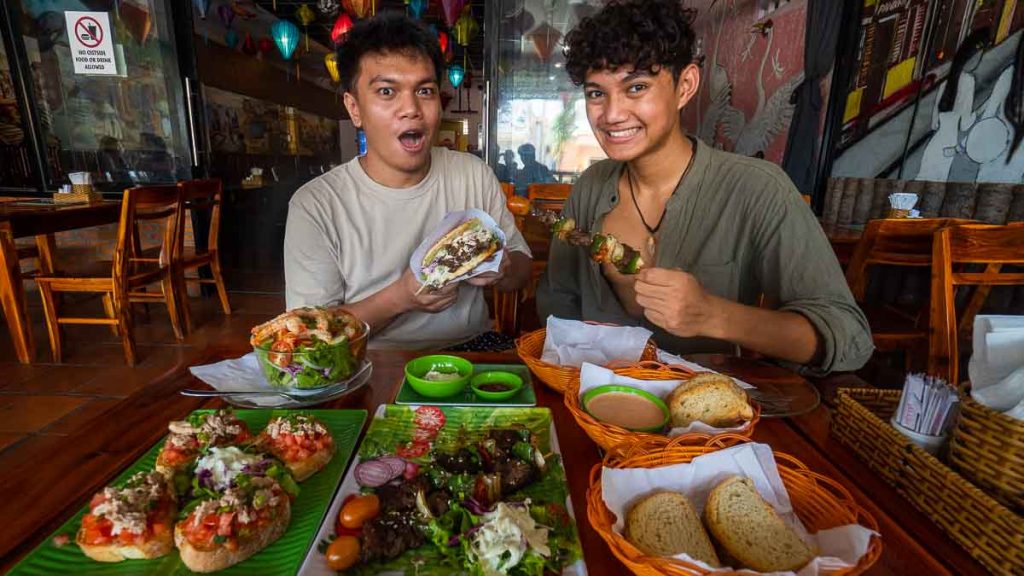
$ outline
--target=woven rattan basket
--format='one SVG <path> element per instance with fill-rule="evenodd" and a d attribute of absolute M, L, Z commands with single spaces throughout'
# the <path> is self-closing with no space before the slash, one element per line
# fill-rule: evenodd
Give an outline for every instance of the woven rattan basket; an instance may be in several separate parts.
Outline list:
<path fill-rule="evenodd" d="M 960 415 L 951 437 L 950 450 L 950 462 L 961 474 L 986 491 L 995 499 L 1018 512 L 1024 512 L 1024 421 L 1012 418 L 976 402 L 966 390 L 961 396 Z"/>
<path fill-rule="evenodd" d="M 573 367 L 552 365 L 541 360 L 546 334 L 546 329 L 540 329 L 523 335 L 515 341 L 518 355 L 536 377 L 556 392 L 564 393 L 568 386 L 579 379 L 580 369 Z M 653 341 L 649 340 L 641 356 L 641 360 L 655 360 L 657 356 L 657 348 Z"/>
<path fill-rule="evenodd" d="M 838 408 L 832 420 L 832 432 L 842 443 L 851 447 L 868 465 L 977 560 L 995 574 L 1014 575 L 1024 574 L 1024 518 L 998 502 L 933 456 L 918 447 L 887 423 L 899 403 L 901 391 L 868 389 L 840 389 L 837 396 Z"/>
<path fill-rule="evenodd" d="M 564 394 L 564 403 L 579 425 L 593 441 L 607 451 L 614 451 L 635 441 L 641 441 L 648 445 L 667 445 L 672 439 L 663 434 L 644 433 L 631 431 L 621 427 L 599 421 L 586 412 L 581 405 L 579 399 L 580 380 L 576 377 Z M 617 374 L 643 380 L 687 380 L 695 374 L 684 366 L 667 365 L 656 361 L 645 361 L 627 366 L 612 369 Z M 760 408 L 754 404 L 754 417 L 742 430 L 731 433 L 730 437 L 749 439 L 760 417 Z M 680 442 L 703 445 L 712 438 L 711 434 L 694 432 L 678 436 Z"/>
<path fill-rule="evenodd" d="M 603 462 L 591 469 L 590 484 L 587 494 L 589 522 L 606 542 L 614 555 L 635 574 L 649 576 L 711 574 L 695 565 L 670 558 L 647 556 L 614 531 L 615 516 L 606 506 L 602 497 L 601 475 L 602 467 L 619 468 L 653 468 L 692 461 L 697 457 L 746 439 L 739 437 L 731 438 L 720 436 L 707 445 L 699 446 L 685 444 L 681 438 L 665 444 L 654 444 L 638 441 L 614 453 L 608 453 Z M 789 494 L 794 511 L 810 533 L 825 529 L 854 523 L 878 531 L 877 521 L 857 505 L 848 491 L 835 481 L 812 471 L 792 456 L 775 452 L 775 457 L 782 480 Z M 873 537 L 867 551 L 855 568 L 829 573 L 833 575 L 852 575 L 864 573 L 882 554 L 881 538 Z M 715 576 L 726 574 L 752 574 L 745 572 L 714 572 Z"/>

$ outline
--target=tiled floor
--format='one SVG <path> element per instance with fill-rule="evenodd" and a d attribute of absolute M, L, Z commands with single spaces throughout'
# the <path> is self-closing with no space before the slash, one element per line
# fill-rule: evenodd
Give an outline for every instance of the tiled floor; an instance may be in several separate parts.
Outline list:
<path fill-rule="evenodd" d="M 165 373 L 199 362 L 208 346 L 245 343 L 252 326 L 280 312 L 284 306 L 283 297 L 278 294 L 230 293 L 233 315 L 224 316 L 215 298 L 190 299 L 194 330 L 182 343 L 174 338 L 165 310 L 151 305 L 149 319 L 138 309 L 136 328 L 140 362 L 132 368 L 125 366 L 121 343 L 106 327 L 70 326 L 66 332 L 64 364 L 52 364 L 49 359 L 49 347 L 37 295 L 30 293 L 30 312 L 34 321 L 33 329 L 37 350 L 36 363 L 29 366 L 18 364 L 5 326 L 0 326 L 0 471 L 14 465 L 24 456 L 35 452 L 32 446 L 41 446 L 56 437 L 82 433 L 82 427 Z M 85 300 L 67 304 L 86 315 L 101 311 L 96 301 Z"/>

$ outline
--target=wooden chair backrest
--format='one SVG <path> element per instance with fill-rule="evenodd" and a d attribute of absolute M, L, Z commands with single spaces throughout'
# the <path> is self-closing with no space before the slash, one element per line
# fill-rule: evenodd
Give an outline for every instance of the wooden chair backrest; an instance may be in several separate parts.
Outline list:
<path fill-rule="evenodd" d="M 515 187 L 513 183 L 505 182 L 500 182 L 501 188 L 507 200 L 511 198 L 515 195 Z"/>
<path fill-rule="evenodd" d="M 222 181 L 218 179 L 197 179 L 177 183 L 182 191 L 183 215 L 185 210 L 198 211 L 210 211 L 210 225 L 207 245 L 209 250 L 214 250 L 218 247 L 220 217 L 222 198 Z M 182 236 L 179 240 L 179 247 L 183 249 L 185 224 L 183 219 L 180 227 Z"/>
<path fill-rule="evenodd" d="M 972 221 L 952 218 L 935 218 L 933 219 L 878 219 L 869 221 L 862 236 L 857 245 L 846 271 L 847 282 L 855 299 L 859 302 L 863 301 L 867 284 L 869 268 L 874 265 L 883 264 L 904 266 L 927 267 L 932 264 L 932 244 L 934 232 L 943 228 L 967 223 Z"/>
<path fill-rule="evenodd" d="M 976 224 L 945 228 L 936 233 L 933 246 L 931 325 L 929 348 L 929 373 L 946 378 L 949 383 L 957 384 L 959 373 L 959 338 L 962 330 L 973 325 L 974 317 L 981 308 L 991 287 L 1001 285 L 1024 285 L 1024 272 L 1003 270 L 1004 265 L 1024 266 L 1024 223 L 1015 223 L 1010 225 L 998 226 Z M 959 326 L 956 317 L 955 292 L 957 286 L 973 286 L 977 287 L 963 314 Z M 984 271 L 978 272 L 960 270 L 966 264 L 985 265 Z"/>
<path fill-rule="evenodd" d="M 527 191 L 528 199 L 532 201 L 537 200 L 556 201 L 560 201 L 564 202 L 569 196 L 572 189 L 572 184 L 548 183 L 536 183 L 528 185 Z"/>
<path fill-rule="evenodd" d="M 161 185 L 159 186 L 143 186 L 126 189 L 123 195 L 121 213 L 113 260 L 113 272 L 115 285 L 123 286 L 130 273 L 131 264 L 137 255 L 138 222 L 164 220 L 161 239 L 160 266 L 169 266 L 174 255 L 178 253 L 177 241 L 181 210 L 181 189 L 174 185 Z"/>

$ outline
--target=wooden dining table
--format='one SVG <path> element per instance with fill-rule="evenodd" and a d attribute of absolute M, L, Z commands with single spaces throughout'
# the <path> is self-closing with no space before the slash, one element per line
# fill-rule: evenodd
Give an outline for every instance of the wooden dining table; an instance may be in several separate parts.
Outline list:
<path fill-rule="evenodd" d="M 0 202 L 0 300 L 18 360 L 23 364 L 31 363 L 35 356 L 35 347 L 28 313 L 19 254 L 15 239 L 35 236 L 41 272 L 48 273 L 54 272 L 55 233 L 117 222 L 120 215 L 120 201 L 104 201 L 95 203 L 64 205 L 53 204 L 37 198 L 23 198 Z"/>
<path fill-rule="evenodd" d="M 180 419 L 196 409 L 223 406 L 219 399 L 180 396 L 180 390 L 205 386 L 184 370 L 162 378 L 83 426 L 88 433 L 74 438 L 53 437 L 44 441 L 36 461 L 0 473 L 0 494 L 12 495 L 0 500 L 0 573 L 11 567 L 22 555 L 41 543 L 99 489 L 165 436 L 168 421 Z M 985 575 L 983 568 L 848 451 L 828 437 L 829 408 L 824 403 L 812 412 L 793 418 L 761 420 L 752 439 L 770 444 L 774 450 L 791 454 L 813 470 L 839 481 L 877 522 L 884 547 L 883 554 L 867 574 Z M 594 575 L 629 573 L 587 521 L 587 492 L 591 469 L 601 463 L 601 453 L 564 406 L 562 397 L 535 379 L 538 406 L 550 408 L 563 455 L 577 525 L 588 571 Z M 379 405 L 392 402 L 402 381 L 404 363 L 424 352 L 400 351 L 369 351 L 374 370 L 369 385 L 317 408 L 366 409 L 371 416 Z M 780 367 L 740 358 L 706 355 L 689 358 L 706 366 L 733 375 L 752 384 L 781 389 L 807 386 L 802 377 Z M 514 354 L 464 354 L 475 363 L 519 363 Z M 243 355 L 248 350 L 237 348 L 210 349 L 204 363 Z"/>

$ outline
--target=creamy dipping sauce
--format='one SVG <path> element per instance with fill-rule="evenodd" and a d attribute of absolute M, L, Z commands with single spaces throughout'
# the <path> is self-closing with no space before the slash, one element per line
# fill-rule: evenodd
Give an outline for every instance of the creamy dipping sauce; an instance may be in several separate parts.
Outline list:
<path fill-rule="evenodd" d="M 603 422 L 632 430 L 653 428 L 663 424 L 665 420 L 665 414 L 659 406 L 650 400 L 636 394 L 621 392 L 608 392 L 596 396 L 589 400 L 586 406 L 587 411 L 595 418 Z"/>

